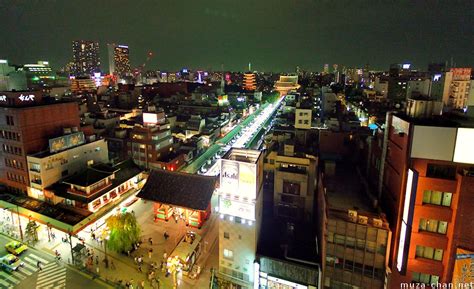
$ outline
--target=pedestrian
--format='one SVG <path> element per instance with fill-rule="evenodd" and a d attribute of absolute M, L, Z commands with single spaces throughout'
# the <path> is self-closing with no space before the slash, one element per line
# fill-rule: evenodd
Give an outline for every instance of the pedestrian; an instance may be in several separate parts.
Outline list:
<path fill-rule="evenodd" d="M 99 265 L 99 258 L 97 254 L 96 257 L 96 265 Z"/>
<path fill-rule="evenodd" d="M 111 260 L 110 265 L 111 269 L 114 270 L 116 269 L 115 265 L 113 261 L 114 260 Z"/>
<path fill-rule="evenodd" d="M 133 277 L 130 281 L 130 283 L 129 288 L 132 289 L 133 289 L 133 281 L 134 283 Z"/>
<path fill-rule="evenodd" d="M 145 282 L 143 279 L 140 284 L 141 288 L 144 289 L 145 287 Z"/>
<path fill-rule="evenodd" d="M 150 246 L 154 245 L 153 244 L 153 241 L 151 237 L 148 239 Z"/>
<path fill-rule="evenodd" d="M 149 259 L 153 258 L 152 257 L 152 254 L 153 250 L 151 247 L 148 252 Z"/>
<path fill-rule="evenodd" d="M 92 232 L 91 235 L 92 239 L 95 240 L 96 240 L 96 237 L 94 232 Z"/>
<path fill-rule="evenodd" d="M 37 263 L 38 270 L 41 271 L 42 271 L 41 263 L 39 260 Z"/>
<path fill-rule="evenodd" d="M 138 264 L 138 257 L 134 257 L 134 260 L 135 264 Z"/>

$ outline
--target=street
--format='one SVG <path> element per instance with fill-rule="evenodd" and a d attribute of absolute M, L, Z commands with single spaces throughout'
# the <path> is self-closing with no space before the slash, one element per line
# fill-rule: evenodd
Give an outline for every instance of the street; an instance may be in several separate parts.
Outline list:
<path fill-rule="evenodd" d="M 21 254 L 20 259 L 25 265 L 16 271 L 10 273 L 3 270 L 0 271 L 0 288 L 20 288 L 29 289 L 34 288 L 38 289 L 55 288 L 69 288 L 73 289 L 88 288 L 109 288 L 97 280 L 92 280 L 88 276 L 71 269 L 66 266 L 61 262 L 55 262 L 53 255 L 30 248 Z M 0 235 L 0 257 L 7 254 L 5 247 L 7 243 L 13 240 L 4 235 Z M 42 269 L 40 272 L 37 266 L 38 260 L 41 264 Z"/>

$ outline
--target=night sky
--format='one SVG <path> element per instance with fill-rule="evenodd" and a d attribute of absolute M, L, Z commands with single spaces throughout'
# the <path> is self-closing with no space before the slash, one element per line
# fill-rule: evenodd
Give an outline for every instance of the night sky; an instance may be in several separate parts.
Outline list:
<path fill-rule="evenodd" d="M 237 0 L 126 0 L 0 0 L 0 59 L 5 58 L 12 63 L 31 63 L 40 60 L 49 60 L 55 68 L 59 68 L 72 58 L 71 40 L 84 39 L 100 41 L 103 68 L 107 69 L 106 43 L 113 42 L 130 45 L 132 66 L 137 66 L 145 60 L 147 51 L 152 51 L 155 55 L 146 68 L 163 69 L 178 69 L 183 67 L 207 69 L 220 69 L 222 64 L 225 70 L 245 70 L 250 60 L 253 69 L 261 71 L 293 71 L 297 65 L 304 69 L 321 71 L 324 63 L 344 65 L 348 67 L 369 64 L 372 69 L 388 69 L 389 64 L 409 61 L 419 68 L 425 69 L 428 62 L 454 59 L 457 66 L 474 66 L 474 0 L 419 1 L 411 0 Z"/>

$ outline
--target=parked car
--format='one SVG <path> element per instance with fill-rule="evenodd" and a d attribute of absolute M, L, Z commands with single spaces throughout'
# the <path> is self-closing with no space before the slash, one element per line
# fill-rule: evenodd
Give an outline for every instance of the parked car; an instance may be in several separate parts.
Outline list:
<path fill-rule="evenodd" d="M 17 241 L 11 241 L 5 245 L 6 250 L 10 253 L 14 255 L 19 255 L 23 252 L 28 249 L 27 245 Z"/>
<path fill-rule="evenodd" d="M 18 270 L 18 268 L 24 266 L 24 263 L 16 256 L 12 254 L 7 254 L 0 259 L 0 264 L 1 268 L 9 272 Z"/>

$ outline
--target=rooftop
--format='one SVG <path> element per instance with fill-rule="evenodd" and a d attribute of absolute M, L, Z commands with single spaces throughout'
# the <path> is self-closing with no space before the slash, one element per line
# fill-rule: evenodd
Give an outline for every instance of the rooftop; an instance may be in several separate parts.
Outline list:
<path fill-rule="evenodd" d="M 173 172 L 165 170 L 152 170 L 145 185 L 137 196 L 143 199 L 170 205 L 197 210 L 203 211 L 207 209 L 210 203 L 212 195 L 215 189 L 217 181 L 216 177 L 205 176 L 193 174 L 189 174 L 178 172 Z"/>
<path fill-rule="evenodd" d="M 397 113 L 393 115 L 401 119 L 416 125 L 427 126 L 450 127 L 474 127 L 474 118 L 460 113 L 451 112 L 449 113 L 443 113 L 443 115 L 437 116 L 435 115 L 431 117 L 411 117 L 403 113 Z"/>
<path fill-rule="evenodd" d="M 67 192 L 70 186 L 67 184 L 72 182 L 62 182 L 56 183 L 45 189 L 53 192 L 57 195 L 65 198 L 82 202 L 87 203 L 97 198 L 121 185 L 126 181 L 138 175 L 142 170 L 129 159 L 115 165 L 101 164 L 94 165 L 93 167 L 72 176 L 69 178 L 76 178 L 81 181 L 85 180 L 87 182 L 102 176 L 108 176 L 115 172 L 115 178 L 111 180 L 111 185 L 89 196 L 74 194 Z M 90 174 L 91 179 L 87 179 L 87 176 L 80 176 Z M 97 177 L 92 175 L 97 174 Z"/>
<path fill-rule="evenodd" d="M 258 160 L 261 154 L 261 152 L 257 150 L 243 149 L 232 148 L 232 149 L 227 152 L 223 158 L 224 159 L 225 159 L 242 162 L 251 163 L 257 163 Z"/>
<path fill-rule="evenodd" d="M 371 205 L 371 201 L 364 192 L 364 188 L 360 181 L 358 174 L 354 170 L 354 166 L 347 162 L 335 162 L 336 166 L 334 175 L 329 174 L 329 172 L 325 173 L 323 182 L 326 188 L 329 208 L 345 210 L 352 209 L 375 213 L 376 212 Z"/>

